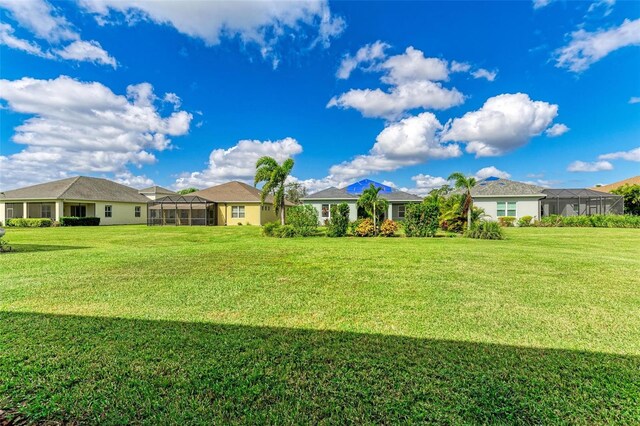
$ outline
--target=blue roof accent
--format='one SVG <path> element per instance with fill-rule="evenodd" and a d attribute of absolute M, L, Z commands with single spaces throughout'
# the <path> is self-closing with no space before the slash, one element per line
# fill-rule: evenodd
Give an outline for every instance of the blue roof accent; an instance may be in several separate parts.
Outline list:
<path fill-rule="evenodd" d="M 499 177 L 491 176 L 483 180 L 488 181 L 495 181 L 500 179 Z"/>
<path fill-rule="evenodd" d="M 371 180 L 369 179 L 363 179 L 363 180 L 353 183 L 349 185 L 345 188 L 346 192 L 350 194 L 360 194 L 372 184 L 376 187 L 381 189 L 380 193 L 391 193 L 393 190 L 393 188 Z"/>

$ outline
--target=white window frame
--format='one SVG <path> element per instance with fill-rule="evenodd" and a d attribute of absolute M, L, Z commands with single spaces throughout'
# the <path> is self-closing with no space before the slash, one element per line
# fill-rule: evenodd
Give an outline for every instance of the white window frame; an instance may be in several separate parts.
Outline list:
<path fill-rule="evenodd" d="M 107 218 L 112 218 L 113 213 L 113 209 L 112 205 L 105 205 L 104 213 L 104 217 Z"/>
<path fill-rule="evenodd" d="M 515 201 L 498 201 L 496 205 L 496 213 L 497 217 L 517 217 L 517 202 Z M 502 209 L 500 208 L 500 204 L 504 204 L 504 208 Z M 514 212 L 513 216 L 509 214 L 510 210 Z M 511 203 L 513 205 L 513 209 L 509 208 Z M 499 214 L 502 210 L 503 214 Z"/>
<path fill-rule="evenodd" d="M 331 205 L 329 204 L 323 204 L 325 203 L 321 204 L 321 216 L 323 219 L 327 219 L 330 218 L 330 211 Z M 325 205 L 326 207 L 326 216 L 325 213 Z"/>
<path fill-rule="evenodd" d="M 232 210 L 232 212 L 231 217 L 235 219 L 244 219 L 245 217 L 245 206 L 243 205 L 241 206 L 231 206 Z"/>
<path fill-rule="evenodd" d="M 135 206 L 134 209 L 134 217 L 139 218 L 141 217 L 141 206 Z"/>

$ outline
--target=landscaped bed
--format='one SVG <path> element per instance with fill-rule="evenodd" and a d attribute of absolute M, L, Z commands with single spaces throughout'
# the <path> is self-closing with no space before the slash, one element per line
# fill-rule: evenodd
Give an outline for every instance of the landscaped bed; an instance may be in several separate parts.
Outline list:
<path fill-rule="evenodd" d="M 309 238 L 279 239 L 260 237 L 260 227 L 174 227 L 117 226 L 90 228 L 9 229 L 5 238 L 16 252 L 0 254 L 0 411 L 32 421 L 55 420 L 100 423 L 410 423 L 424 422 L 453 423 L 595 424 L 599 423 L 638 424 L 640 417 L 640 230 L 587 228 L 508 228 L 502 242 L 461 238 Z"/>

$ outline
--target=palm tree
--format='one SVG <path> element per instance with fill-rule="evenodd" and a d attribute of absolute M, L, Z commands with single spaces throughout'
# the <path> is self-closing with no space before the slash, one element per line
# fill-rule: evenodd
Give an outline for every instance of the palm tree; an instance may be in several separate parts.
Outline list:
<path fill-rule="evenodd" d="M 365 212 L 373 217 L 374 227 L 374 233 L 377 233 L 377 228 L 376 224 L 377 216 L 377 211 L 385 211 L 388 207 L 388 201 L 382 198 L 379 198 L 380 187 L 376 187 L 374 184 L 370 184 L 370 187 L 364 190 L 358 200 L 357 205 L 365 210 Z"/>
<path fill-rule="evenodd" d="M 262 188 L 261 195 L 261 202 L 263 205 L 268 194 L 273 194 L 273 204 L 276 214 L 280 213 L 281 224 L 285 225 L 285 182 L 291 171 L 294 165 L 294 160 L 290 158 L 284 161 L 281 166 L 276 160 L 268 156 L 263 156 L 256 162 L 256 174 L 254 180 L 254 186 L 261 182 L 265 182 Z"/>
<path fill-rule="evenodd" d="M 476 184 L 476 179 L 473 177 L 467 177 L 463 174 L 459 172 L 451 174 L 447 179 L 454 182 L 455 189 L 461 189 L 465 191 L 465 201 L 463 211 L 467 212 L 467 229 L 471 229 L 471 213 L 472 209 L 473 201 L 471 194 L 471 190 Z"/>

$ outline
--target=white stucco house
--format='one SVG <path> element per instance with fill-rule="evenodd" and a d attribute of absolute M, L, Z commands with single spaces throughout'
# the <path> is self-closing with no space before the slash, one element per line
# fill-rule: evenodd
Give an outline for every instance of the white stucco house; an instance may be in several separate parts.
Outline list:
<path fill-rule="evenodd" d="M 0 221 L 4 224 L 9 218 L 49 218 L 58 222 L 62 216 L 89 217 L 100 217 L 100 225 L 133 224 L 145 224 L 147 220 L 147 202 L 150 200 L 136 189 L 105 179 L 82 176 L 78 176 L 22 188 L 0 192 Z"/>
<path fill-rule="evenodd" d="M 367 188 L 372 184 L 381 189 L 379 194 L 380 198 L 386 199 L 389 204 L 388 210 L 384 214 L 384 218 L 389 218 L 393 220 L 404 220 L 405 208 L 408 203 L 419 203 L 424 200 L 420 197 L 379 183 L 368 179 L 364 179 L 342 188 L 331 187 L 314 193 L 302 198 L 303 203 L 314 207 L 318 212 L 319 223 L 323 224 L 331 218 L 331 207 L 344 202 L 349 205 L 349 220 L 354 221 L 363 216 L 357 205 L 357 201 L 363 190 Z"/>
<path fill-rule="evenodd" d="M 488 219 L 496 220 L 500 217 L 507 216 L 519 218 L 529 216 L 538 220 L 543 216 L 556 215 L 566 216 L 600 214 L 623 214 L 623 197 L 617 195 L 595 191 L 590 189 L 554 189 L 542 187 L 495 177 L 490 177 L 478 182 L 471 192 L 474 205 L 484 210 Z"/>

